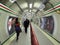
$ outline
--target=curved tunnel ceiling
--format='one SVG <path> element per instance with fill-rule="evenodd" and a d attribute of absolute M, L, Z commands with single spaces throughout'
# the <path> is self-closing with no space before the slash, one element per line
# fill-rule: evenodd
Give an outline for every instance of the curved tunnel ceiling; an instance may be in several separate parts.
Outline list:
<path fill-rule="evenodd" d="M 40 0 L 17 0 L 18 3 L 24 12 L 26 10 L 31 10 L 35 12 L 37 12 L 35 11 L 39 8 L 40 4 Z M 13 8 L 14 10 L 19 11 L 21 10 L 16 6 L 18 5 L 14 4 L 9 8 Z M 29 8 L 29 4 L 31 3 L 32 4 L 32 8 Z M 16 9 L 17 9 L 18 10 L 16 10 Z"/>
<path fill-rule="evenodd" d="M 41 1 L 39 0 L 17 0 L 18 3 L 20 7 L 24 10 L 29 10 L 32 9 L 30 10 L 37 12 L 35 11 L 39 8 L 40 4 Z M 6 4 L 5 2 L 4 4 L 8 6 L 12 9 L 16 11 L 16 12 L 20 11 L 20 10 L 17 5 L 13 3 L 13 4 L 7 0 Z M 29 8 L 29 4 L 31 3 L 32 4 L 32 8 Z"/>
<path fill-rule="evenodd" d="M 23 10 L 23 11 L 27 11 L 32 10 L 32 12 L 36 12 L 37 11 L 39 7 L 41 2 L 46 0 L 17 0 L 17 1 L 19 5 Z M 9 3 L 9 0 L 1 0 L 0 2 L 6 5 L 17 12 L 17 13 L 21 12 L 21 11 L 16 4 L 13 3 L 13 5 L 10 1 Z M 49 3 L 50 1 L 53 5 L 57 2 L 59 2 L 59 0 L 58 1 L 56 0 L 49 0 Z M 29 8 L 29 4 L 32 3 L 32 8 Z M 46 9 L 50 7 L 48 6 L 47 4 Z"/>

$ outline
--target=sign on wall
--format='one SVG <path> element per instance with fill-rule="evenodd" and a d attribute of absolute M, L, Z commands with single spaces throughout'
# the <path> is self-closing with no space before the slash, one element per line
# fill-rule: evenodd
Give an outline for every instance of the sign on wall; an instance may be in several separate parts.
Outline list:
<path fill-rule="evenodd" d="M 9 35 L 11 35 L 15 30 L 14 21 L 15 23 L 15 17 L 10 16 L 8 19 L 7 26 Z"/>
<path fill-rule="evenodd" d="M 54 20 L 52 16 L 47 16 L 49 17 L 45 17 L 41 18 L 40 24 L 41 23 L 40 27 L 45 30 L 48 30 L 46 31 L 52 34 L 53 34 L 54 26 Z"/>

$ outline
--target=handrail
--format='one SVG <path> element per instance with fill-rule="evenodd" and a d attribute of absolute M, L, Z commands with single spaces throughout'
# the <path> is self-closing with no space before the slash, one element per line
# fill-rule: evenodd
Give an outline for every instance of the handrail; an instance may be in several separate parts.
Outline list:
<path fill-rule="evenodd" d="M 36 36 L 34 32 L 31 24 L 30 25 L 31 36 L 31 45 L 39 45 L 39 43 Z"/>

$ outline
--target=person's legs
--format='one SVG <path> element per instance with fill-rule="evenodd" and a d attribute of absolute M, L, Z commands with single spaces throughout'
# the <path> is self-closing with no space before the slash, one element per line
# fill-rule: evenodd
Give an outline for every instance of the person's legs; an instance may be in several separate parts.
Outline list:
<path fill-rule="evenodd" d="M 25 33 L 27 33 L 27 27 L 25 27 Z"/>
<path fill-rule="evenodd" d="M 18 40 L 19 34 L 18 32 L 17 34 L 17 39 L 15 40 Z"/>

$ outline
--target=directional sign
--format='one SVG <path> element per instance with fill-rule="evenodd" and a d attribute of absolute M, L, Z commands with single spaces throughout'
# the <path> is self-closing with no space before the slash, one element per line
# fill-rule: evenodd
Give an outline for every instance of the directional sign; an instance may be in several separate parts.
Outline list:
<path fill-rule="evenodd" d="M 8 0 L 12 3 L 13 3 L 17 0 Z"/>
<path fill-rule="evenodd" d="M 41 11 L 45 8 L 45 6 L 42 2 L 39 8 L 40 12 Z"/>

